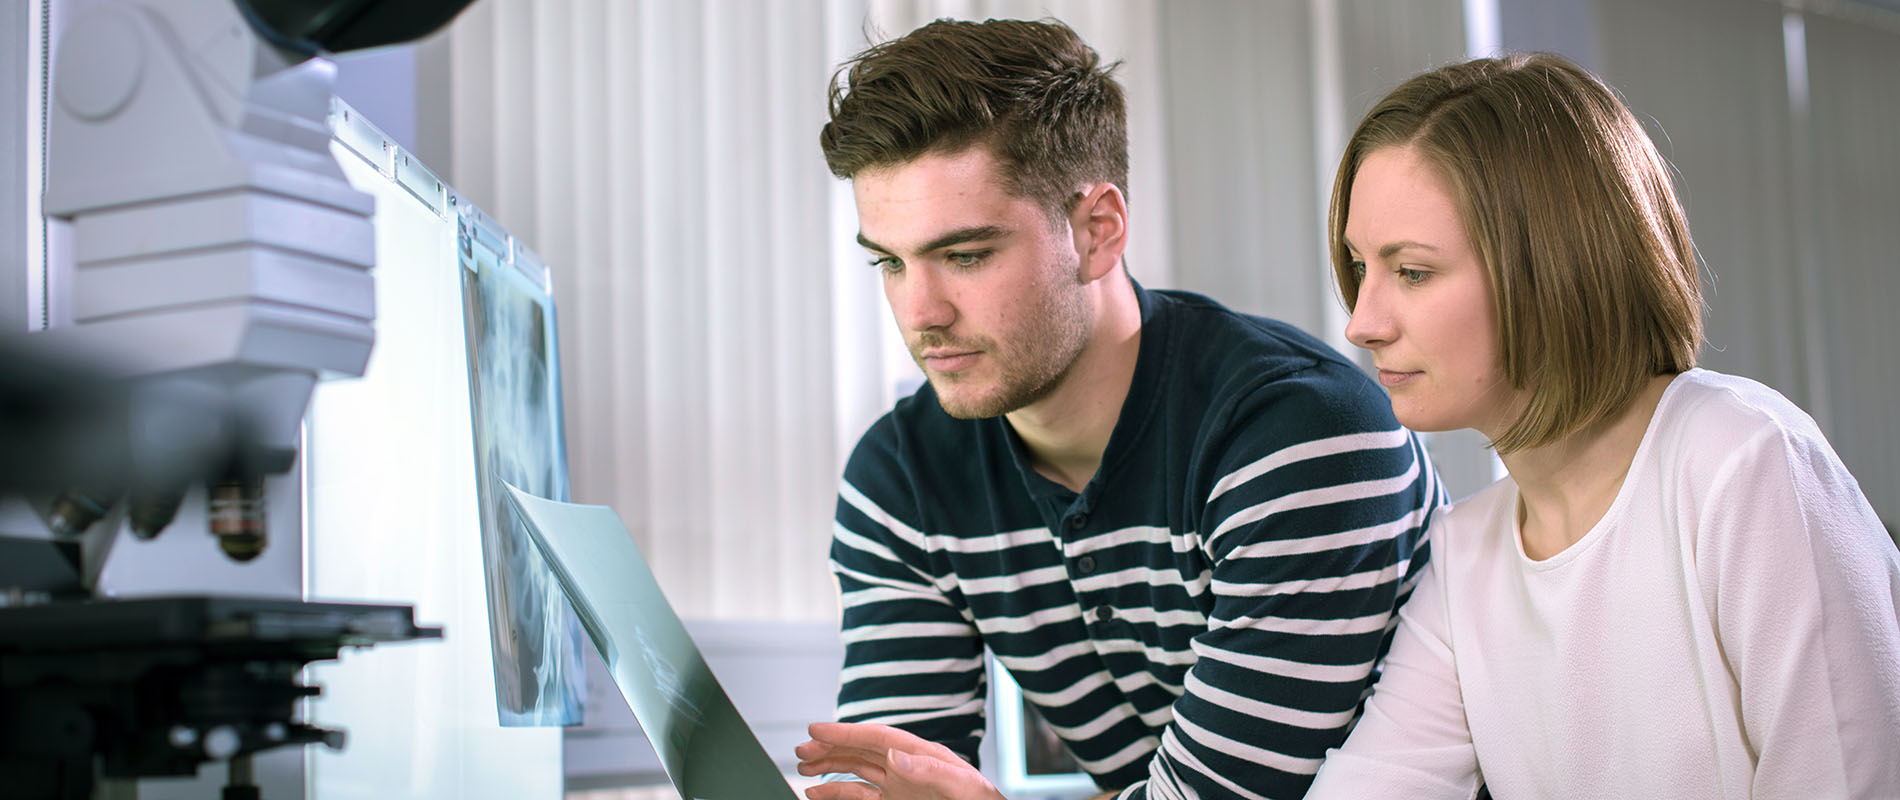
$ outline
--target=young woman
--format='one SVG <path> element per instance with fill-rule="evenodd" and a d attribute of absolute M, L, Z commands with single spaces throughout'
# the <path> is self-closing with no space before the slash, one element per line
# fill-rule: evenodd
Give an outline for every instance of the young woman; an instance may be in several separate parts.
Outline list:
<path fill-rule="evenodd" d="M 1695 368 L 1701 309 L 1695 252 L 1666 166 L 1639 124 L 1609 88 L 1569 61 L 1541 54 L 1464 62 L 1413 78 L 1377 104 L 1352 135 L 1336 179 L 1329 220 L 1334 275 L 1352 314 L 1347 337 L 1370 352 L 1401 424 L 1420 431 L 1473 428 L 1487 435 L 1511 474 L 1440 515 L 1430 532 L 1431 565 L 1403 612 L 1382 676 L 1347 744 L 1329 754 L 1309 797 L 1471 798 L 1483 783 L 1499 798 L 1900 798 L 1900 556 L 1857 485 L 1808 415 L 1762 383 Z"/>

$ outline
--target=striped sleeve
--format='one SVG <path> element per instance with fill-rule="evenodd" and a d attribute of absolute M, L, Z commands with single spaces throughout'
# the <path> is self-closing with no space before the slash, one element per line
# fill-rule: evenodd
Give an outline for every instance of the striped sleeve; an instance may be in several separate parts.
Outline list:
<path fill-rule="evenodd" d="M 1396 609 L 1416 584 L 1430 555 L 1422 534 L 1443 496 L 1420 441 L 1392 420 L 1382 393 L 1313 369 L 1312 374 L 1268 382 L 1239 404 L 1204 455 L 1217 478 L 1199 513 L 1201 544 L 1211 565 L 1212 614 L 1192 642 L 1195 659 L 1145 780 L 1121 793 L 1122 798 L 1299 798 L 1309 786 L 1326 750 L 1342 743 L 1372 682 L 1376 664 L 1390 644 Z"/>
<path fill-rule="evenodd" d="M 866 441 L 848 465 L 837 503 L 831 559 L 840 590 L 845 655 L 836 713 L 839 721 L 885 723 L 947 746 L 974 762 L 984 729 L 985 675 L 981 640 L 969 615 L 947 590 L 955 582 L 914 565 L 931 565 L 924 534 L 898 516 L 915 503 L 903 493 L 896 463 L 878 464 L 878 445 Z"/>

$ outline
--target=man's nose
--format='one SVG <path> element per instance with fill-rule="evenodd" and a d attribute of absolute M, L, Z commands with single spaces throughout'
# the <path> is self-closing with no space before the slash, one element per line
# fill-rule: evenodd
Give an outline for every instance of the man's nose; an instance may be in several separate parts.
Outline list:
<path fill-rule="evenodd" d="M 893 289 L 892 303 L 897 310 L 899 325 L 908 330 L 921 331 L 948 327 L 956 318 L 955 307 L 950 298 L 941 276 L 927 266 L 907 267 L 897 280 L 900 284 Z"/>

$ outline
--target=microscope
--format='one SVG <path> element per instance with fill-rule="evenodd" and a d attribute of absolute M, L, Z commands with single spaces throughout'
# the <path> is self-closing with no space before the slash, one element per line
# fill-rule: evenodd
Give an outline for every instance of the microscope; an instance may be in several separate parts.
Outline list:
<path fill-rule="evenodd" d="M 43 332 L 0 339 L 0 504 L 18 513 L 0 513 L 0 790 L 9 798 L 92 799 L 102 786 L 142 777 L 192 775 L 207 762 L 228 765 L 227 800 L 258 796 L 249 758 L 269 749 L 315 743 L 341 748 L 344 734 L 297 722 L 298 703 L 320 691 L 297 680 L 304 665 L 353 647 L 437 637 L 442 631 L 416 625 L 409 606 L 318 602 L 217 592 L 117 598 L 101 581 L 115 542 L 196 537 L 211 557 L 238 564 L 299 542 L 272 542 L 272 528 L 296 524 L 297 507 L 273 524 L 268 486 L 297 465 L 304 412 L 319 378 L 362 376 L 375 342 L 372 198 L 351 188 L 330 153 L 327 126 L 336 68 L 323 54 L 414 41 L 449 23 L 471 0 L 120 0 L 88 3 L 69 23 L 55 52 L 49 105 L 47 216 L 71 222 L 71 258 L 49 266 L 49 325 Z"/>

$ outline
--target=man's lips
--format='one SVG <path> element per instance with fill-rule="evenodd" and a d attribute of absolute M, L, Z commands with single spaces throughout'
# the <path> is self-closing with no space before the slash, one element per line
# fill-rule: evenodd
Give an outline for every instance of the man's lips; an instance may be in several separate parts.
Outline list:
<path fill-rule="evenodd" d="M 973 365 L 981 355 L 981 351 L 945 348 L 927 350 L 922 353 L 922 359 L 927 367 L 933 371 L 946 373 L 959 371 Z"/>
<path fill-rule="evenodd" d="M 1381 385 L 1390 388 L 1400 386 L 1410 382 L 1424 373 L 1416 371 L 1406 371 L 1378 368 L 1378 379 Z"/>

